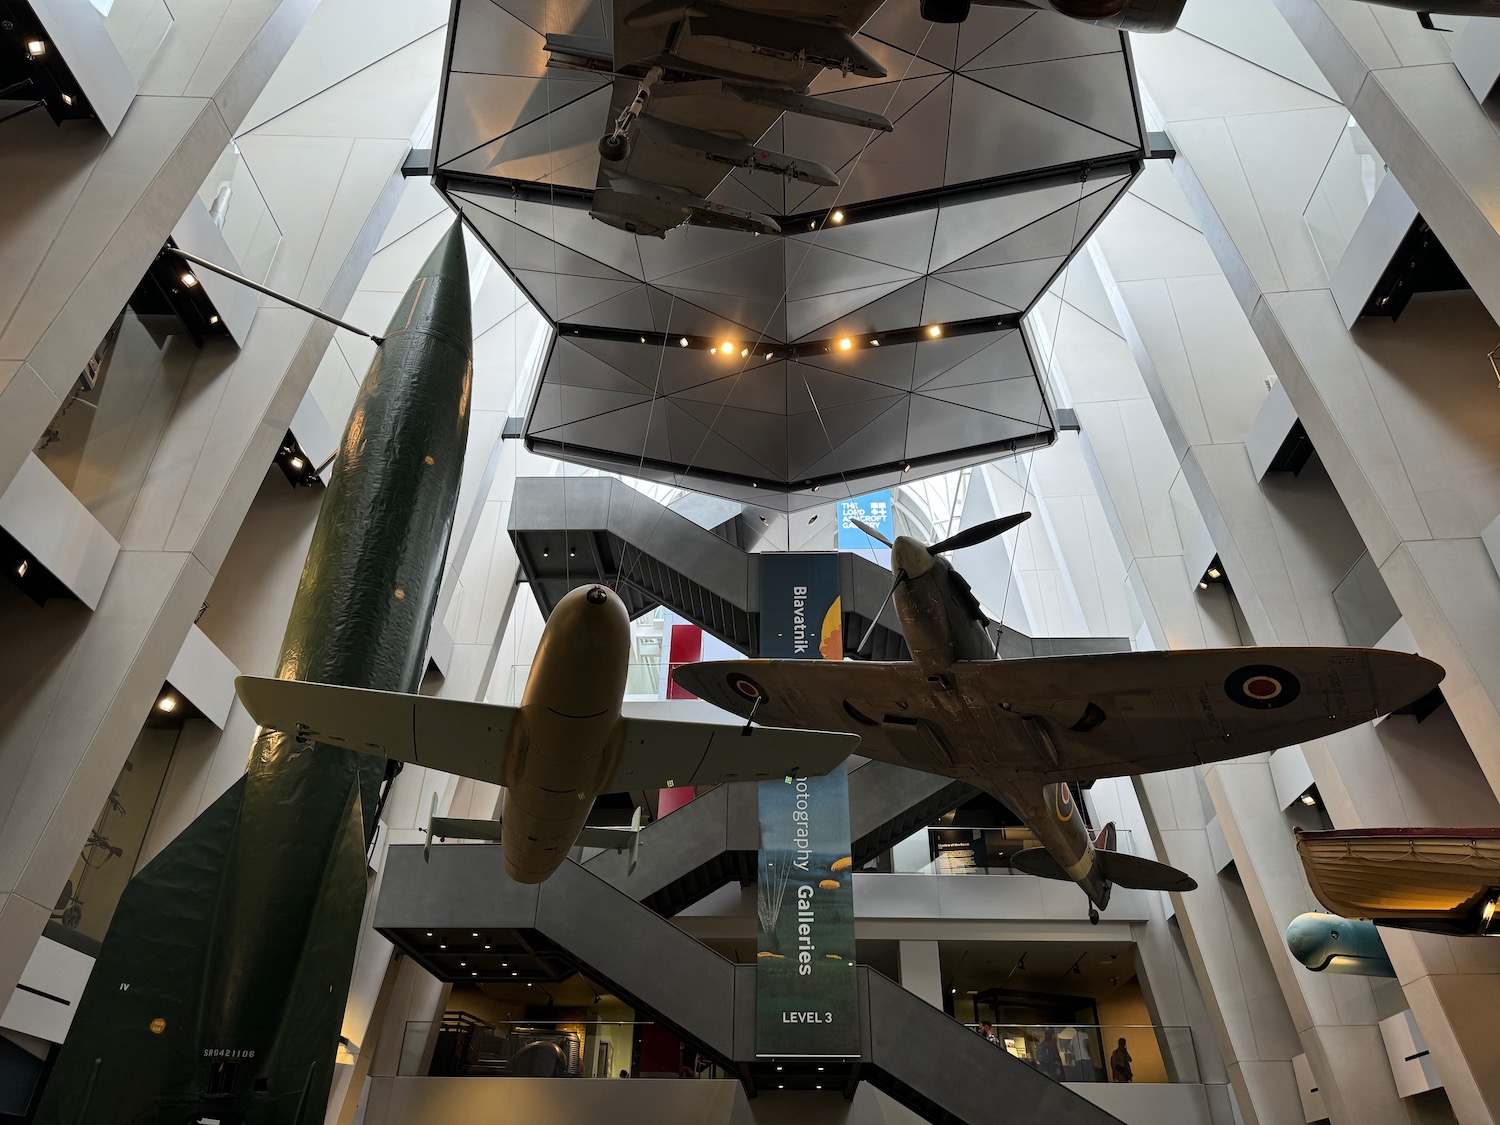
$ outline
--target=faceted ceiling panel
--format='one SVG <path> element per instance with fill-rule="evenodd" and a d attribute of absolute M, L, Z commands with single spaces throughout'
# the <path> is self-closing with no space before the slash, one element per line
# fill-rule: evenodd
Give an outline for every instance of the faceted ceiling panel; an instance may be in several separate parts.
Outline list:
<path fill-rule="evenodd" d="M 601 161 L 599 142 L 638 88 L 638 76 L 548 68 L 547 34 L 640 45 L 642 24 L 628 24 L 640 0 L 457 0 L 435 138 L 434 183 L 558 330 L 525 427 L 528 445 L 558 457 L 775 506 L 798 508 L 826 501 L 825 485 L 842 492 L 936 471 L 1053 440 L 1053 422 L 1019 322 L 1138 173 L 1145 152 L 1125 37 L 1048 13 L 976 6 L 964 25 L 928 24 L 913 0 L 812 0 L 803 8 L 870 14 L 852 40 L 873 65 L 846 70 L 804 67 L 812 100 L 888 119 L 890 132 L 828 119 L 820 110 L 744 109 L 714 83 L 716 99 L 652 94 L 647 145 L 624 166 Z M 621 168 L 651 167 L 650 191 L 704 193 L 698 203 L 758 217 L 756 230 L 682 224 L 658 239 L 600 221 L 595 189 L 613 188 Z M 707 146 L 750 126 L 758 153 L 749 168 L 681 146 L 656 151 L 660 130 L 691 126 Z M 839 186 L 766 170 L 766 157 L 816 162 Z M 733 15 L 755 4 L 712 5 Z"/>

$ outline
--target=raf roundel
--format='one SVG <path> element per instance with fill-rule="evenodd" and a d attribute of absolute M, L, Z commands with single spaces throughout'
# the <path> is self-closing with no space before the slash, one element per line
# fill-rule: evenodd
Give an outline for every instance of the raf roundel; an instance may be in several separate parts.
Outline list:
<path fill-rule="evenodd" d="M 759 703 L 767 702 L 769 698 L 762 687 L 753 680 L 744 675 L 736 673 L 728 676 L 728 683 L 732 690 L 744 698 L 752 702 Z"/>
<path fill-rule="evenodd" d="M 1230 700 L 1242 706 L 1253 709 L 1275 709 L 1292 703 L 1300 694 L 1300 683 L 1294 675 L 1285 669 L 1268 665 L 1253 665 L 1240 668 L 1226 678 L 1224 690 Z"/>

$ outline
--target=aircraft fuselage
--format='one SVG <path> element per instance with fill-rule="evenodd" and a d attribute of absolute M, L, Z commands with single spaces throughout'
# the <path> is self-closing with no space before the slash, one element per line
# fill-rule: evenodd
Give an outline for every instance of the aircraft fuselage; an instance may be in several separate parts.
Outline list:
<path fill-rule="evenodd" d="M 902 535 L 893 542 L 891 564 L 893 572 L 906 575 L 895 587 L 894 602 L 913 659 L 933 686 L 938 700 L 949 700 L 955 713 L 967 706 L 946 675 L 956 661 L 991 661 L 998 658 L 995 646 L 967 586 L 945 559 L 930 553 L 922 542 Z M 1107 905 L 1111 887 L 1099 872 L 1089 831 L 1066 783 L 1028 784 L 1017 778 L 1014 782 L 997 784 L 990 778 L 981 786 L 1011 809 L 1100 909 Z M 1045 720 L 1017 713 L 1013 718 L 1028 738 L 1045 744 L 1048 737 Z M 955 729 L 985 729 L 982 722 L 954 724 Z"/>
<path fill-rule="evenodd" d="M 507 873 L 519 883 L 540 883 L 559 867 L 577 841 L 598 794 L 615 773 L 624 748 L 616 736 L 628 671 L 630 636 L 628 613 L 621 599 L 605 586 L 593 585 L 572 590 L 557 603 L 544 628 L 520 706 L 522 720 L 514 727 L 506 760 L 506 786 L 502 811 L 502 844 Z"/>

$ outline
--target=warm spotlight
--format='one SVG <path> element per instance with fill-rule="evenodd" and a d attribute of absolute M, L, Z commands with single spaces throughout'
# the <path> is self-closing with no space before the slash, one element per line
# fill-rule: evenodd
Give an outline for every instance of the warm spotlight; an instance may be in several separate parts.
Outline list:
<path fill-rule="evenodd" d="M 177 701 L 173 695 L 163 695 L 158 701 L 156 706 L 159 711 L 170 714 L 177 708 Z"/>
<path fill-rule="evenodd" d="M 185 288 L 190 288 L 198 285 L 198 279 L 190 272 L 186 272 L 182 274 L 180 279 L 182 284 Z"/>
<path fill-rule="evenodd" d="M 732 343 L 728 341 L 721 343 L 720 347 L 724 355 L 728 355 L 732 353 L 733 348 Z"/>
<path fill-rule="evenodd" d="M 1217 568 L 1210 568 L 1207 573 L 1209 578 L 1216 580 L 1222 576 L 1222 572 Z"/>
<path fill-rule="evenodd" d="M 1205 581 L 1200 581 L 1199 586 L 1199 590 L 1208 590 L 1208 583 Z"/>
<path fill-rule="evenodd" d="M 26 575 L 29 568 L 29 560 L 22 560 L 17 569 L 17 575 L 22 578 Z"/>
<path fill-rule="evenodd" d="M 746 358 L 749 354 L 749 349 L 750 348 L 746 347 L 741 350 L 740 354 L 741 358 Z"/>
<path fill-rule="evenodd" d="M 220 317 L 216 314 L 210 316 L 209 321 L 209 325 L 217 325 L 220 321 Z"/>
<path fill-rule="evenodd" d="M 45 41 L 38 39 L 32 39 L 27 42 L 26 47 L 29 56 L 33 58 L 39 58 L 45 55 L 47 47 Z"/>
<path fill-rule="evenodd" d="M 1309 807 L 1315 807 L 1317 802 L 1316 798 L 1309 792 L 1301 795 L 1300 799 L 1303 804 Z"/>
<path fill-rule="evenodd" d="M 75 103 L 73 97 L 66 93 L 61 94 L 61 99 L 65 105 L 72 107 Z"/>
<path fill-rule="evenodd" d="M 933 338 L 941 337 L 942 333 L 942 327 L 939 325 L 931 325 L 927 330 L 929 336 Z"/>
<path fill-rule="evenodd" d="M 836 224 L 842 223 L 845 217 L 843 212 L 840 210 L 835 210 L 831 216 L 831 221 Z"/>
<path fill-rule="evenodd" d="M 689 346 L 689 340 L 685 337 L 681 337 L 679 340 L 679 346 L 685 348 Z"/>
<path fill-rule="evenodd" d="M 852 349 L 852 340 L 848 337 L 839 339 L 839 349 L 846 351 Z"/>

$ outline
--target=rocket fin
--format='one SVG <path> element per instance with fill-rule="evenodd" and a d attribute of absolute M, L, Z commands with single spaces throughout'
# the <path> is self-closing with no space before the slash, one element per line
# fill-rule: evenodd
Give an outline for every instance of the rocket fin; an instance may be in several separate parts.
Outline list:
<path fill-rule="evenodd" d="M 49 1078 L 35 1119 L 38 1125 L 132 1125 L 159 1120 L 158 1092 L 195 1088 L 194 1071 L 207 1069 L 197 1035 L 203 999 L 199 988 L 182 988 L 183 981 L 203 979 L 227 861 L 244 801 L 246 782 L 243 776 L 131 880 L 123 893 L 72 1024 L 87 1031 L 92 1050 L 64 1047 Z"/>

